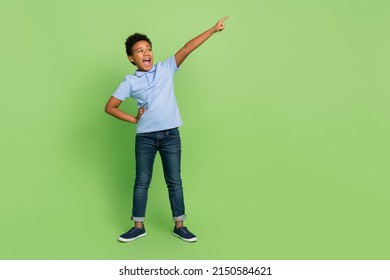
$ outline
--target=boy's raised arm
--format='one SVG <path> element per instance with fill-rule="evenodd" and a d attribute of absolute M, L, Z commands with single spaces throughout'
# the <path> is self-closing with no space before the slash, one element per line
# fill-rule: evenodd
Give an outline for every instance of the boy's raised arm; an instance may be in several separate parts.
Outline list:
<path fill-rule="evenodd" d="M 224 28 L 224 22 L 228 17 L 226 16 L 220 20 L 211 28 L 202 33 L 196 37 L 187 42 L 175 55 L 175 56 L 177 67 L 179 67 L 189 54 L 197 48 L 213 35 L 214 33 L 222 31 Z"/>

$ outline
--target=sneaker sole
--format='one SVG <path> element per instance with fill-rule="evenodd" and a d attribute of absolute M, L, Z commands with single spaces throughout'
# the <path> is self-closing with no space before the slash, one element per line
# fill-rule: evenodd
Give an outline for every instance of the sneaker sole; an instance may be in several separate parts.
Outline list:
<path fill-rule="evenodd" d="M 179 238 L 184 241 L 189 242 L 193 243 L 191 242 L 196 242 L 197 240 L 196 236 L 195 238 L 188 239 L 184 238 L 177 234 L 173 232 L 173 235 Z"/>
<path fill-rule="evenodd" d="M 118 241 L 128 243 L 126 242 L 130 242 L 142 237 L 146 236 L 146 232 L 142 234 L 137 236 L 137 237 L 132 238 L 128 239 L 120 237 L 119 236 Z"/>

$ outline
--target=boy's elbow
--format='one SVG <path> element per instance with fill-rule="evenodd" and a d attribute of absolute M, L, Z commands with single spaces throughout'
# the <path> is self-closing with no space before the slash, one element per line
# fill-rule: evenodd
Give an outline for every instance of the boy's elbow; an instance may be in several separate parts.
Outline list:
<path fill-rule="evenodd" d="M 110 107 L 106 105 L 104 109 L 105 113 L 112 115 L 110 114 L 112 114 L 111 111 L 111 107 Z"/>
<path fill-rule="evenodd" d="M 105 112 L 111 115 L 113 115 L 121 103 L 122 101 L 113 97 L 110 97 L 110 98 L 106 104 L 105 107 Z"/>

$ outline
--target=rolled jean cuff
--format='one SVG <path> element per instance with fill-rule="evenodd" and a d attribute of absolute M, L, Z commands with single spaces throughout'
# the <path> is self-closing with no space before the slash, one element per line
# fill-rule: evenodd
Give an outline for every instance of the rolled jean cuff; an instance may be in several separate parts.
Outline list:
<path fill-rule="evenodd" d="M 186 215 L 180 215 L 182 216 L 173 217 L 173 220 L 174 222 L 183 221 L 186 219 Z"/>
<path fill-rule="evenodd" d="M 145 218 L 146 217 L 135 217 L 131 216 L 131 220 L 133 220 L 135 222 L 144 222 Z"/>

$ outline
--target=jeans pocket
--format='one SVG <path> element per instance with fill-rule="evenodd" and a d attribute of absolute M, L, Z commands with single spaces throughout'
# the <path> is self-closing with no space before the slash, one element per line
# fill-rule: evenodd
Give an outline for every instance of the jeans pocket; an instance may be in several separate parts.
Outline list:
<path fill-rule="evenodd" d="M 169 137 L 176 138 L 176 137 L 180 137 L 180 133 L 178 128 L 173 128 L 175 129 L 170 129 L 169 132 Z"/>

